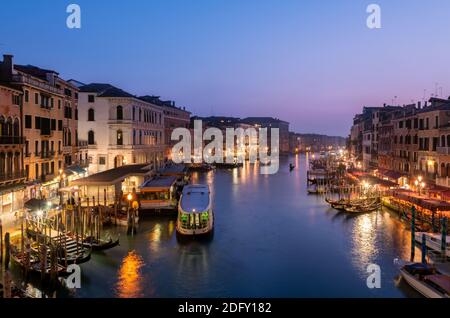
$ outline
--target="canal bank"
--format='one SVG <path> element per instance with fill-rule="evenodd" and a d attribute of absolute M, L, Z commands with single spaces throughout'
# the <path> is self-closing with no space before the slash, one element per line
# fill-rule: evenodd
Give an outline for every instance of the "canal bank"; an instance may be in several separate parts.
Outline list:
<path fill-rule="evenodd" d="M 419 296 L 402 282 L 397 286 L 396 279 L 398 271 L 393 259 L 400 258 L 407 259 L 410 255 L 410 232 L 407 224 L 403 224 L 395 214 L 385 211 L 351 217 L 330 208 L 321 197 L 308 195 L 306 189 L 307 156 L 299 156 L 281 159 L 279 172 L 274 175 L 261 175 L 257 165 L 247 165 L 241 168 L 230 170 L 218 170 L 205 173 L 193 173 L 192 182 L 207 182 L 211 188 L 215 214 L 215 234 L 210 242 L 177 242 L 175 232 L 175 217 L 148 217 L 141 220 L 136 236 L 127 236 L 124 228 L 113 228 L 108 231 L 121 233 L 120 246 L 101 253 L 93 254 L 90 262 L 81 265 L 82 273 L 81 288 L 71 295 L 77 297 L 409 297 Z M 369 289 L 366 284 L 368 265 L 373 263 L 381 266 L 381 289 Z M 294 163 L 296 168 L 290 172 L 289 163 Z M 419 248 L 415 254 L 420 258 Z"/>

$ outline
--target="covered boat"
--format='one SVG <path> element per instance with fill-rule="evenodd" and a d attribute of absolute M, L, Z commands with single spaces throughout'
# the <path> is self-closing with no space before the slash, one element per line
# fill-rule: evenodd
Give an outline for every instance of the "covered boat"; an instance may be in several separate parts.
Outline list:
<path fill-rule="evenodd" d="M 208 235 L 212 233 L 214 224 L 210 190 L 208 185 L 188 185 L 184 187 L 178 208 L 178 216 L 176 229 L 178 234 L 190 236 Z"/>

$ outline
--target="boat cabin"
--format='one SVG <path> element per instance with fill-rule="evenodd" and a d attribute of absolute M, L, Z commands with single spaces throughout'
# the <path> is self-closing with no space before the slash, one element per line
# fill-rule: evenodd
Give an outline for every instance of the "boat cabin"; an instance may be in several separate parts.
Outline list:
<path fill-rule="evenodd" d="M 188 185 L 183 190 L 182 197 L 180 202 L 179 217 L 181 229 L 199 229 L 208 227 L 210 216 L 210 193 L 208 185 Z"/>
<path fill-rule="evenodd" d="M 145 210 L 148 209 L 175 209 L 177 205 L 176 185 L 177 181 L 177 176 L 157 176 L 149 180 L 148 180 L 141 185 L 139 197 L 140 201 L 140 208 Z"/>

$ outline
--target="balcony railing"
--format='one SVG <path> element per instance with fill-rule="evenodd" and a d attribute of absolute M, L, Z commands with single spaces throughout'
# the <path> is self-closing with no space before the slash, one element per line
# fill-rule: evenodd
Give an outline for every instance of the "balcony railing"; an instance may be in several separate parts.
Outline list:
<path fill-rule="evenodd" d="M 446 177 L 438 177 L 440 178 L 436 178 L 436 185 L 446 187 L 450 187 L 450 178 Z"/>
<path fill-rule="evenodd" d="M 63 95 L 63 90 L 53 86 L 45 82 L 40 81 L 32 77 L 32 76 L 20 74 L 14 74 L 12 78 L 14 82 L 16 82 L 28 84 L 39 88 L 56 94 Z"/>
<path fill-rule="evenodd" d="M 437 147 L 437 153 L 440 154 L 446 155 L 450 155 L 450 147 Z"/>
<path fill-rule="evenodd" d="M 24 137 L 14 136 L 0 136 L 0 145 L 21 145 L 25 143 L 25 139 Z"/>
<path fill-rule="evenodd" d="M 10 173 L 5 173 L 1 174 L 0 172 L 0 182 L 13 181 L 17 181 L 15 180 L 26 178 L 26 172 L 25 170 L 21 170 L 19 171 L 18 171 Z"/>

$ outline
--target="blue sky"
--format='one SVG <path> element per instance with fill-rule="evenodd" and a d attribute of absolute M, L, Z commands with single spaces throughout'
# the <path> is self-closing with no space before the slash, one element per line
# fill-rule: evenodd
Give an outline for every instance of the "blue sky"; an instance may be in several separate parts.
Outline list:
<path fill-rule="evenodd" d="M 402 104 L 420 100 L 434 92 L 437 82 L 445 97 L 450 96 L 450 38 L 450 2 L 445 0 L 424 1 L 416 0 L 363 1 L 355 0 L 302 1 L 298 0 L 112 0 L 66 1 L 45 0 L 25 1 L 18 0 L 3 4 L 0 13 L 0 53 L 12 53 L 17 64 L 31 64 L 56 70 L 66 79 L 74 78 L 84 82 L 108 82 L 135 94 L 154 94 L 166 99 L 172 99 L 199 115 L 260 116 L 274 116 L 289 121 L 293 131 L 347 135 L 354 114 L 365 105 L 376 106 L 391 102 L 397 96 L 396 102 Z M 366 6 L 371 3 L 380 4 L 382 11 L 382 29 L 372 31 L 366 27 Z M 82 28 L 77 31 L 66 28 L 66 6 L 71 3 L 80 4 L 82 12 Z"/>

